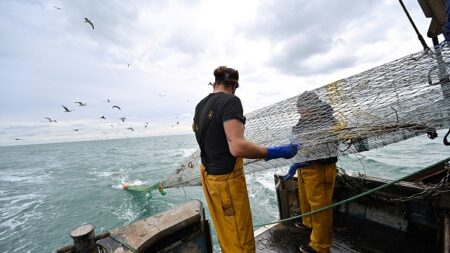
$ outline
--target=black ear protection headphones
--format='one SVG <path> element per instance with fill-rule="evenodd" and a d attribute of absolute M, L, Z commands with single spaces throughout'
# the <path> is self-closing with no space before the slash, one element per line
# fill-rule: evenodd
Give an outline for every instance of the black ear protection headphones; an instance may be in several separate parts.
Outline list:
<path fill-rule="evenodd" d="M 227 68 L 224 72 L 224 77 L 223 81 L 236 81 L 236 80 L 230 78 L 233 73 L 237 71 L 231 68 Z M 237 81 L 236 83 L 235 89 L 239 87 L 239 83 Z"/>
<path fill-rule="evenodd" d="M 230 76 L 234 71 L 235 70 L 231 68 L 227 68 L 224 72 L 224 81 L 226 81 L 230 80 Z"/>

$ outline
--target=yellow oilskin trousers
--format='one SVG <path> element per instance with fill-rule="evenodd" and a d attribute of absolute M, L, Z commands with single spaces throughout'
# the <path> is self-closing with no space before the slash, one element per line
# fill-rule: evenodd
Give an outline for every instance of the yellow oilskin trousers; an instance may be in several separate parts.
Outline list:
<path fill-rule="evenodd" d="M 202 186 L 209 210 L 218 238 L 222 253 L 255 253 L 255 244 L 252 219 L 245 177 L 243 169 L 243 159 L 238 157 L 233 172 L 223 175 L 208 175 L 203 165 L 200 166 Z"/>
<path fill-rule="evenodd" d="M 298 176 L 300 207 L 303 214 L 323 207 L 332 204 L 332 200 L 336 175 L 336 164 L 320 164 L 316 163 L 312 165 L 304 168 L 298 169 Z M 312 229 L 309 246 L 320 253 L 328 253 L 332 244 L 333 224 L 333 209 L 329 209 L 307 216 L 301 217 L 305 226 Z"/>

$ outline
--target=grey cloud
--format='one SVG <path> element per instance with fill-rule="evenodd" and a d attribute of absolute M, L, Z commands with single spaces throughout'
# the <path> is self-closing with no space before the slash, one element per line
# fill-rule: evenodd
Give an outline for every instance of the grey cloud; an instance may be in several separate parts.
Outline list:
<path fill-rule="evenodd" d="M 177 32 L 172 36 L 167 39 L 165 45 L 171 48 L 174 48 L 183 53 L 191 55 L 196 55 L 201 52 L 206 48 L 206 44 L 207 38 L 201 35 L 197 34 L 192 30 L 181 28 L 179 28 Z"/>
<path fill-rule="evenodd" d="M 339 57 L 338 59 L 334 59 L 329 61 L 325 61 L 320 64 L 313 66 L 302 64 L 297 68 L 295 68 L 290 65 L 285 68 L 292 67 L 291 72 L 296 73 L 300 75 L 307 75 L 305 76 L 313 75 L 319 73 L 324 74 L 328 74 L 333 72 L 338 69 L 343 69 L 351 67 L 357 64 L 358 63 L 357 58 L 351 55 L 346 55 L 348 56 Z"/>
<path fill-rule="evenodd" d="M 281 49 L 272 56 L 269 64 L 283 73 L 299 75 L 310 75 L 338 69 L 353 66 L 357 61 L 350 56 L 334 62 L 327 62 L 325 58 L 323 66 L 308 66 L 304 62 L 314 56 L 324 55 L 340 44 L 345 44 L 349 47 L 354 44 L 384 40 L 386 31 L 378 25 L 366 25 L 376 21 L 388 23 L 389 19 L 380 21 L 380 15 L 387 14 L 381 12 L 382 3 L 368 0 L 342 1 L 337 0 L 327 1 L 308 1 L 286 0 L 284 1 L 266 1 L 260 8 L 258 18 L 253 25 L 246 26 L 249 36 L 276 41 L 274 45 Z M 355 34 L 352 42 L 341 36 L 351 27 L 365 27 L 360 31 L 361 35 Z"/>
<path fill-rule="evenodd" d="M 277 54 L 273 57 L 274 65 L 281 65 L 284 63 L 290 63 L 295 65 L 296 62 L 305 60 L 314 55 L 318 53 L 322 53 L 326 52 L 336 44 L 330 37 L 322 37 L 318 36 L 312 40 L 307 34 L 300 34 L 291 39 L 287 39 L 283 44 L 282 51 Z"/>
<path fill-rule="evenodd" d="M 150 9 L 154 11 L 155 16 L 167 10 L 170 6 L 169 2 L 161 1 L 153 1 L 136 4 L 132 2 L 117 1 L 93 1 L 86 0 L 82 1 L 69 1 L 64 4 L 64 8 L 67 16 L 70 30 L 81 34 L 92 40 L 99 42 L 101 47 L 107 50 L 107 47 L 117 47 L 125 52 L 137 42 L 140 43 L 144 40 L 148 40 L 149 49 L 150 54 L 158 52 L 152 52 L 151 49 L 157 46 L 167 48 L 168 51 L 178 51 L 189 54 L 200 52 L 203 47 L 201 38 L 190 31 L 189 27 L 185 27 L 183 21 L 183 13 L 179 13 L 179 20 L 172 20 L 163 26 L 153 21 L 152 12 L 148 13 L 144 17 L 140 10 L 143 4 Z M 197 0 L 179 3 L 187 8 L 191 8 L 197 4 Z M 95 27 L 94 31 L 86 24 L 82 23 L 85 16 L 93 22 Z M 161 36 L 166 30 L 170 30 L 176 35 L 169 38 Z M 149 21 L 148 25 L 144 27 L 138 25 L 141 19 Z M 157 55 L 156 59 L 158 59 L 161 55 Z"/>
<path fill-rule="evenodd" d="M 283 1 L 267 1 L 260 7 L 258 19 L 252 28 L 253 34 L 258 34 L 264 37 L 268 36 L 277 39 L 284 39 L 300 33 L 305 33 L 311 35 L 331 35 L 338 34 L 350 22 L 357 22 L 371 11 L 375 4 L 375 1 L 365 0 L 343 1 L 338 0 L 320 1 L 310 1 L 287 0 Z"/>
<path fill-rule="evenodd" d="M 81 33 L 102 43 L 119 45 L 124 47 L 130 45 L 129 32 L 133 30 L 133 26 L 139 17 L 137 8 L 132 4 L 128 4 L 123 1 L 66 1 L 62 6 L 63 10 L 63 14 L 67 19 L 67 24 L 69 31 Z M 84 23 L 85 16 L 93 22 L 95 28 L 93 31 L 88 24 Z"/>

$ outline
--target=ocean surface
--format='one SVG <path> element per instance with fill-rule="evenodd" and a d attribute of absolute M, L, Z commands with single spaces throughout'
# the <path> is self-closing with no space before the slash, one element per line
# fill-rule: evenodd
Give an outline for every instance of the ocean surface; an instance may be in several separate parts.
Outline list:
<path fill-rule="evenodd" d="M 0 252 L 54 252 L 56 249 L 71 243 L 70 231 L 79 225 L 88 223 L 95 224 L 97 233 L 164 211 L 192 199 L 205 200 L 200 187 L 188 187 L 177 189 L 166 189 L 167 195 L 154 194 L 151 198 L 144 193 L 130 193 L 119 188 L 123 182 L 139 183 L 156 183 L 174 171 L 176 165 L 195 150 L 197 146 L 193 135 L 158 137 L 34 145 L 0 147 Z M 445 147 L 442 143 L 443 132 L 439 132 L 440 138 L 433 140 L 421 136 L 382 148 L 354 155 L 339 158 L 339 167 L 344 168 L 347 173 L 365 173 L 369 175 L 393 179 L 399 178 L 450 156 L 450 147 Z M 247 181 L 253 215 L 254 225 L 276 220 L 278 215 L 273 179 L 273 174 L 278 168 L 247 176 Z M 213 235 L 215 250 L 219 249 L 215 235 Z"/>

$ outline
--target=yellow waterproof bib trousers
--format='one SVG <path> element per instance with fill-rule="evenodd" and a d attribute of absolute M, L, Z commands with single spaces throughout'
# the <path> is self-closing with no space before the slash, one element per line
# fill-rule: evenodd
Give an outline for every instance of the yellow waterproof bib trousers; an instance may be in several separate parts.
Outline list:
<path fill-rule="evenodd" d="M 203 164 L 200 168 L 202 185 L 209 210 L 218 238 L 219 243 L 223 253 L 251 253 L 255 252 L 255 243 L 254 239 L 252 219 L 245 177 L 243 170 L 243 159 L 238 157 L 233 172 L 223 175 L 208 175 Z"/>
<path fill-rule="evenodd" d="M 332 204 L 332 200 L 336 175 L 336 164 L 320 164 L 316 163 L 304 168 L 298 169 L 298 175 L 299 193 L 301 213 L 306 213 L 323 207 Z M 320 253 L 328 253 L 332 244 L 333 224 L 333 209 L 328 209 L 321 212 L 313 214 L 308 216 L 302 217 L 303 223 L 306 227 L 312 228 L 309 245 L 315 250 Z"/>

